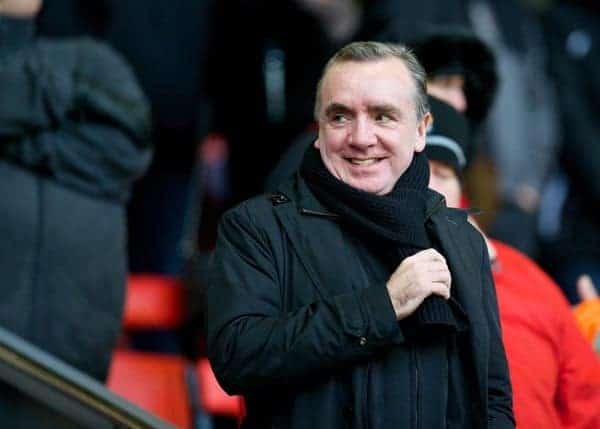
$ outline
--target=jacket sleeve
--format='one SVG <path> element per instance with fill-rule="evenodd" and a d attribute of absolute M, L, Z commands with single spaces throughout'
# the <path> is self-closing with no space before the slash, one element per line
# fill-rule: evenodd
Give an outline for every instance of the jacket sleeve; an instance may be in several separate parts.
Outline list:
<path fill-rule="evenodd" d="M 402 340 L 387 290 L 384 286 L 366 288 L 361 291 L 324 298 L 289 312 L 284 312 L 282 302 L 283 294 L 282 279 L 290 273 L 281 273 L 286 267 L 278 266 L 274 248 L 262 230 L 256 227 L 251 220 L 256 214 L 239 208 L 224 215 L 220 224 L 216 250 L 213 258 L 207 300 L 209 357 L 216 375 L 224 389 L 230 393 L 247 393 L 261 388 L 294 384 L 311 383 L 342 369 L 351 363 L 367 360 L 387 345 Z M 293 288 L 313 288 L 311 284 L 295 284 Z"/>
<path fill-rule="evenodd" d="M 488 391 L 488 428 L 493 429 L 511 429 L 515 427 L 515 423 L 512 405 L 512 392 L 507 361 L 502 338 L 501 327 L 496 294 L 491 272 L 488 254 L 482 239 L 483 253 L 482 273 L 483 285 L 483 298 L 489 333 Z"/>
<path fill-rule="evenodd" d="M 9 159 L 34 171 L 54 177 L 60 184 L 78 189 L 90 195 L 121 200 L 127 199 L 130 184 L 147 168 L 151 155 L 149 106 L 130 69 L 120 57 L 106 46 L 86 39 L 37 44 L 24 51 L 2 70 L 3 87 L 10 89 L 2 93 L 3 104 L 12 108 L 0 109 L 0 157 Z"/>

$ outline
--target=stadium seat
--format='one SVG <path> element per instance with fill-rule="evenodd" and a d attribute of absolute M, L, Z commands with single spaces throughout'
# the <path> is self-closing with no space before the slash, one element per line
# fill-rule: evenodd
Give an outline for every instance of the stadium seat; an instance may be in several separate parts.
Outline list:
<path fill-rule="evenodd" d="M 140 329 L 174 329 L 179 327 L 183 320 L 183 287 L 180 281 L 176 278 L 152 274 L 131 274 L 128 279 L 123 325 L 126 331 Z"/>
<path fill-rule="evenodd" d="M 208 359 L 200 359 L 196 366 L 198 382 L 199 400 L 201 405 L 205 412 L 212 415 L 217 415 L 231 417 L 240 421 L 245 414 L 243 398 L 240 396 L 230 396 L 223 390 L 216 379 Z"/>
<path fill-rule="evenodd" d="M 189 363 L 184 359 L 177 356 L 165 355 L 124 350 L 118 350 L 114 353 L 107 384 L 109 389 L 133 403 L 182 429 L 191 429 L 193 418 L 185 376 L 186 367 Z"/>

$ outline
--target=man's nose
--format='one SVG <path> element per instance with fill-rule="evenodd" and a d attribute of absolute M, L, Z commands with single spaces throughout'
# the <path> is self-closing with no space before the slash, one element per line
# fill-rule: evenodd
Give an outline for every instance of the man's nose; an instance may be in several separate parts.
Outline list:
<path fill-rule="evenodd" d="M 367 118 L 357 118 L 354 122 L 353 126 L 351 130 L 350 139 L 350 143 L 355 146 L 359 146 L 366 147 L 371 146 L 376 144 L 377 140 L 374 124 Z"/>

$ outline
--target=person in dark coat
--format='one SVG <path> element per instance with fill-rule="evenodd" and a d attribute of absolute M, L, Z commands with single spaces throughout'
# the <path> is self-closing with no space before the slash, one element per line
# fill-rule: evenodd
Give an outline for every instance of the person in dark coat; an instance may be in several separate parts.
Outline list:
<path fill-rule="evenodd" d="M 150 103 L 152 111 L 152 137 L 154 156 L 146 173 L 135 185 L 128 206 L 128 243 L 129 265 L 132 272 L 150 272 L 174 275 L 182 274 L 186 255 L 181 249 L 185 234 L 186 216 L 190 216 L 188 207 L 194 186 L 193 172 L 196 165 L 198 144 L 207 135 L 211 107 L 206 92 L 208 87 L 205 81 L 211 23 L 212 4 L 224 1 L 204 0 L 84 0 L 45 0 L 43 8 L 36 20 L 38 34 L 48 37 L 67 37 L 90 36 L 107 43 L 128 61 Z"/>
<path fill-rule="evenodd" d="M 125 207 L 133 180 L 143 173 L 150 160 L 148 104 L 127 64 L 111 49 L 87 38 L 59 41 L 35 40 L 32 20 L 11 15 L 11 5 L 22 6 L 37 1 L 11 0 L 4 3 L 0 18 L 0 235 L 0 292 L 0 325 L 98 380 L 105 381 L 112 352 L 120 329 L 127 269 Z M 23 405 L 22 397 L 4 386 L 0 390 L 0 421 L 12 427 L 51 427 L 51 413 L 42 417 Z"/>
<path fill-rule="evenodd" d="M 430 117 L 425 91 L 425 73 L 413 55 L 403 47 L 366 41 L 345 46 L 329 62 L 318 87 L 315 111 L 320 124 L 318 140 L 306 152 L 298 173 L 273 194 L 250 199 L 225 214 L 221 221 L 208 289 L 208 353 L 217 378 L 228 393 L 244 394 L 248 406 L 244 428 L 378 428 L 401 427 L 446 428 L 514 428 L 511 391 L 487 252 L 482 236 L 468 223 L 465 211 L 446 208 L 442 196 L 428 189 L 429 171 L 423 152 Z"/>

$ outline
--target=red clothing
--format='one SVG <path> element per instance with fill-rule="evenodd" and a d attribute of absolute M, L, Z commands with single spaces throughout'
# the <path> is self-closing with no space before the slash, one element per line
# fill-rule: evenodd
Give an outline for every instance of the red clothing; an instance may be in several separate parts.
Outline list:
<path fill-rule="evenodd" d="M 600 362 L 578 328 L 571 309 L 558 287 L 537 265 L 524 255 L 504 244 L 492 241 L 497 251 L 497 257 L 493 272 L 497 293 L 504 340 L 513 388 L 514 410 L 517 426 L 524 429 L 578 428 L 600 429 Z"/>

